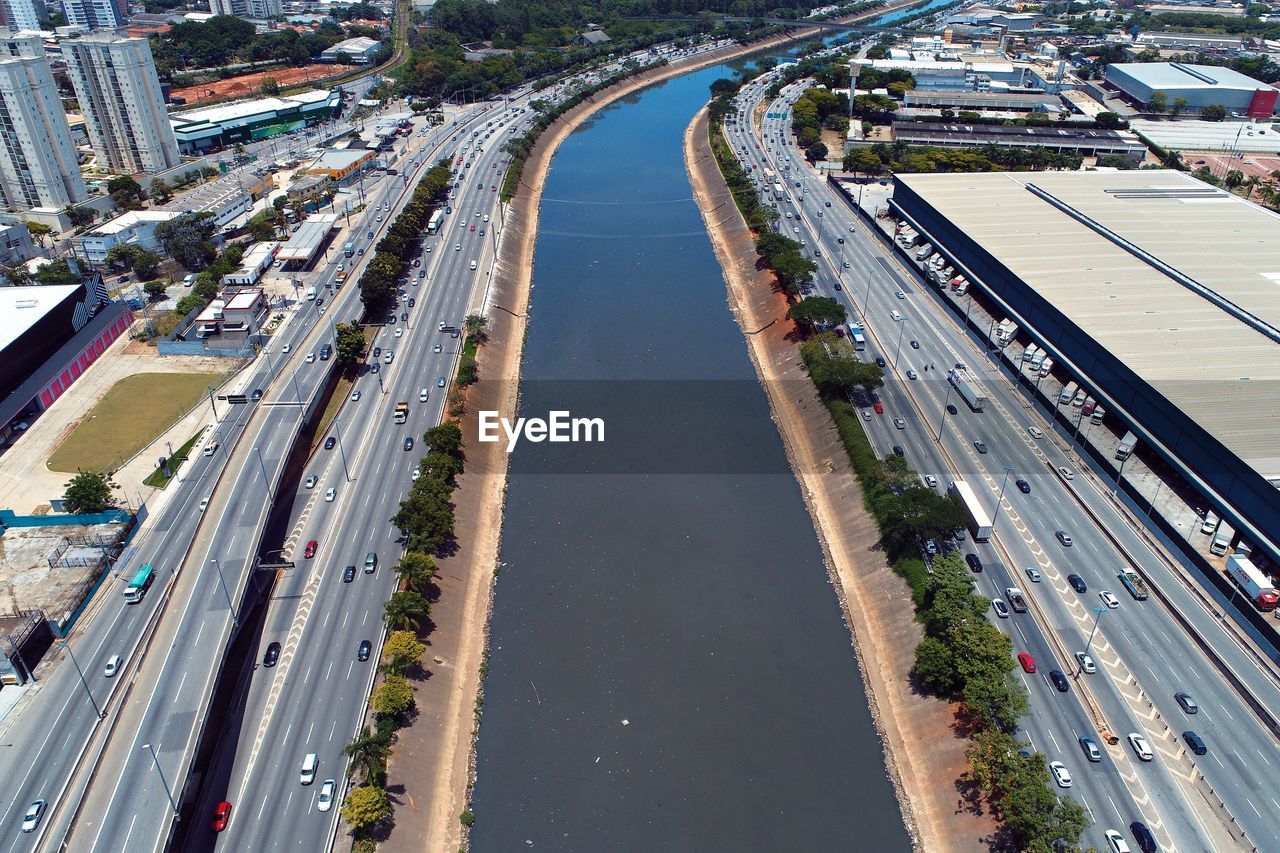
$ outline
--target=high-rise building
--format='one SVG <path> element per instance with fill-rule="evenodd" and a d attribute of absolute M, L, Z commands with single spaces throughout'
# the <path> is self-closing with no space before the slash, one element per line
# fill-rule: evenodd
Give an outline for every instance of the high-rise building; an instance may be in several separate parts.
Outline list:
<path fill-rule="evenodd" d="M 16 211 L 39 207 L 62 207 L 85 200 L 89 194 L 81 175 L 66 116 L 54 82 L 50 64 L 40 35 L 19 33 L 0 38 L 0 201 L 6 208 Z"/>
<path fill-rule="evenodd" d="M 281 0 L 209 0 L 209 9 L 212 14 L 261 19 L 277 17 L 281 14 Z"/>
<path fill-rule="evenodd" d="M 83 27 L 88 30 L 112 29 L 124 26 L 129 13 L 127 0 L 63 0 L 64 12 L 69 24 Z"/>
<path fill-rule="evenodd" d="M 164 105 L 164 99 L 147 39 L 126 37 L 105 33 L 97 33 L 62 42 L 63 57 L 85 121 L 90 143 L 100 163 L 109 171 L 121 174 L 156 173 L 180 164 L 178 145 Z"/>
<path fill-rule="evenodd" d="M 42 21 L 46 20 L 48 16 L 45 0 L 0 0 L 0 26 L 7 27 L 14 30 L 38 30 Z"/>

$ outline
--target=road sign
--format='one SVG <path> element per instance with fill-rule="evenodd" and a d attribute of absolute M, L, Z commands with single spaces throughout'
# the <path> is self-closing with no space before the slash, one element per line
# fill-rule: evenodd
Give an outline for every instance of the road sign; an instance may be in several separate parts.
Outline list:
<path fill-rule="evenodd" d="M 233 405 L 247 403 L 247 396 L 244 394 L 230 394 L 226 396 L 226 402 Z"/>
<path fill-rule="evenodd" d="M 295 563 L 291 561 L 274 562 L 260 561 L 257 566 L 258 569 L 266 570 L 283 569 L 292 569 L 295 567 Z"/>

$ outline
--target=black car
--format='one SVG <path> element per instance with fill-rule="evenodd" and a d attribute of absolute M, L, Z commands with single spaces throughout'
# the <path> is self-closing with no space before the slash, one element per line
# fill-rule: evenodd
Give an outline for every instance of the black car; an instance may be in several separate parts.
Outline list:
<path fill-rule="evenodd" d="M 1203 755 L 1207 754 L 1207 748 L 1204 742 L 1196 732 L 1189 730 L 1183 732 L 1182 736 L 1188 747 L 1197 755 Z"/>
<path fill-rule="evenodd" d="M 1140 821 L 1135 821 L 1128 826 L 1140 850 L 1144 853 L 1157 853 L 1158 849 L 1158 845 L 1153 835 L 1147 826 Z"/>
<path fill-rule="evenodd" d="M 905 457 L 905 452 L 901 445 L 894 445 L 892 449 L 893 453 L 899 457 Z"/>
<path fill-rule="evenodd" d="M 842 287 L 840 283 L 836 282 L 833 286 L 836 291 L 841 291 Z"/>
<path fill-rule="evenodd" d="M 965 560 L 971 570 L 976 573 L 982 572 L 983 568 L 982 563 L 979 557 L 973 554 L 965 554 Z"/>
<path fill-rule="evenodd" d="M 1050 671 L 1048 675 L 1049 679 L 1059 692 L 1068 692 L 1069 688 L 1068 680 L 1063 672 L 1055 669 Z"/>
<path fill-rule="evenodd" d="M 1183 692 L 1179 692 L 1175 694 L 1175 699 L 1187 715 L 1198 714 L 1198 705 L 1190 694 Z"/>
<path fill-rule="evenodd" d="M 1028 482 L 1022 479 L 1017 479 L 1015 484 L 1020 491 L 1025 494 L 1029 494 L 1031 492 L 1031 488 Z"/>
<path fill-rule="evenodd" d="M 407 306 L 411 308 L 415 306 L 416 302 L 415 298 L 409 296 Z"/>
<path fill-rule="evenodd" d="M 918 340 L 914 339 L 910 341 L 910 346 L 914 349 L 920 349 L 920 344 Z"/>
<path fill-rule="evenodd" d="M 380 370 L 380 366 L 378 362 L 374 362 L 370 368 L 370 374 L 378 374 Z"/>
<path fill-rule="evenodd" d="M 1087 592 L 1087 585 L 1081 576 L 1074 573 L 1067 576 L 1068 583 L 1079 593 L 1083 593 Z"/>
<path fill-rule="evenodd" d="M 354 579 L 356 575 L 356 567 L 353 565 L 349 565 L 345 567 L 343 574 L 343 583 L 351 583 Z"/>
<path fill-rule="evenodd" d="M 414 445 L 414 441 L 413 437 L 409 436 L 404 439 L 403 446 L 403 450 L 407 452 L 412 450 Z"/>
<path fill-rule="evenodd" d="M 882 368 L 886 367 L 886 363 L 885 359 L 881 356 L 877 356 L 875 360 L 877 366 Z"/>
<path fill-rule="evenodd" d="M 980 440 L 975 440 L 974 445 L 977 450 L 980 454 L 988 454 L 988 449 L 984 442 Z"/>
<path fill-rule="evenodd" d="M 372 355 L 375 359 L 380 357 L 382 352 L 381 347 L 373 347 Z"/>
<path fill-rule="evenodd" d="M 335 436 L 330 436 L 325 440 L 324 447 L 325 450 L 331 450 L 335 446 L 336 442 Z"/>
<path fill-rule="evenodd" d="M 958 414 L 958 408 L 953 404 L 948 404 L 946 407 L 948 413 L 952 415 Z"/>
<path fill-rule="evenodd" d="M 260 389 L 255 389 L 252 393 L 251 397 L 252 401 L 259 401 L 263 395 L 263 391 Z"/>
<path fill-rule="evenodd" d="M 844 242 L 845 242 L 843 237 L 841 237 L 836 239 L 839 244 L 844 244 Z"/>
<path fill-rule="evenodd" d="M 370 640 L 364 640 L 360 642 L 358 649 L 357 658 L 361 662 L 369 660 L 372 646 Z"/>
<path fill-rule="evenodd" d="M 266 649 L 262 663 L 262 666 L 266 668 L 274 667 L 278 661 L 280 655 L 281 647 L 279 642 L 272 642 Z"/>

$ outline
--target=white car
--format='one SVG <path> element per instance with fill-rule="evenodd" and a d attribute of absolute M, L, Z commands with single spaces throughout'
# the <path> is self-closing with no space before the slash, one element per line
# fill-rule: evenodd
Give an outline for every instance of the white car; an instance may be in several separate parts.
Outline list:
<path fill-rule="evenodd" d="M 399 338 L 403 336 L 403 327 L 398 327 L 395 331 L 394 337 Z"/>
<path fill-rule="evenodd" d="M 1096 664 L 1090 655 L 1082 651 L 1075 653 L 1075 657 L 1080 665 L 1083 672 L 1087 674 L 1092 674 L 1097 672 L 1097 668 Z"/>
<path fill-rule="evenodd" d="M 459 251 L 461 250 L 461 246 L 460 243 L 455 245 L 455 251 Z"/>
<path fill-rule="evenodd" d="M 24 833 L 34 831 L 38 826 L 42 818 L 47 805 L 46 800 L 35 800 L 29 807 L 24 815 L 21 827 Z"/>
<path fill-rule="evenodd" d="M 1028 427 L 1028 432 L 1032 438 L 1037 439 L 1041 439 L 1043 436 L 1043 432 L 1035 426 Z"/>
<path fill-rule="evenodd" d="M 111 679 L 119 670 L 122 663 L 122 657 L 118 654 L 114 654 L 109 658 L 104 667 L 104 676 Z"/>
<path fill-rule="evenodd" d="M 1120 606 L 1120 602 L 1112 592 L 1104 590 L 1099 592 L 1099 597 L 1107 608 L 1116 609 Z"/>
<path fill-rule="evenodd" d="M 305 359 L 306 363 L 311 363 L 315 362 L 316 358 L 316 354 L 313 352 L 309 352 Z"/>
<path fill-rule="evenodd" d="M 936 477 L 930 474 L 924 476 L 924 481 L 929 488 L 936 488 L 938 484 Z"/>
<path fill-rule="evenodd" d="M 336 488 L 330 487 L 325 494 L 325 502 L 333 502 L 336 497 Z"/>
<path fill-rule="evenodd" d="M 307 478 L 305 482 L 305 489 L 312 489 L 318 482 L 318 476 L 314 474 L 310 474 Z"/>
<path fill-rule="evenodd" d="M 1040 582 L 1042 579 L 1041 573 L 1033 567 L 1026 567 L 1024 570 L 1029 580 L 1036 583 Z"/>
<path fill-rule="evenodd" d="M 328 779 L 323 782 L 317 800 L 317 810 L 321 812 L 326 812 L 330 810 L 333 804 L 336 781 L 333 779 Z"/>
<path fill-rule="evenodd" d="M 905 299 L 905 294 L 902 290 L 898 290 L 894 292 L 898 299 Z"/>
<path fill-rule="evenodd" d="M 482 218 L 482 221 L 486 223 L 489 222 L 489 215 L 485 214 Z"/>
<path fill-rule="evenodd" d="M 442 345 L 438 343 L 433 346 L 433 353 L 437 353 L 437 354 L 442 352 Z"/>
<path fill-rule="evenodd" d="M 1063 478 L 1069 481 L 1074 479 L 1074 474 L 1072 470 L 1064 466 L 1059 466 L 1058 471 Z"/>
<path fill-rule="evenodd" d="M 354 402 L 360 400 L 361 394 L 360 390 L 354 390 L 351 395 L 350 400 Z"/>
<path fill-rule="evenodd" d="M 1057 785 L 1063 789 L 1072 787 L 1072 777 L 1064 764 L 1058 761 L 1054 761 L 1049 764 L 1050 771 Z"/>
<path fill-rule="evenodd" d="M 281 349 L 281 354 L 287 354 L 291 352 L 292 348 L 291 344 L 285 344 Z"/>
<path fill-rule="evenodd" d="M 1121 834 L 1114 830 L 1109 829 L 1105 831 L 1104 835 L 1111 853 L 1131 853 L 1131 850 Z"/>
<path fill-rule="evenodd" d="M 421 475 L 421 471 L 419 467 L 415 467 L 410 478 L 414 481 L 418 480 Z"/>
<path fill-rule="evenodd" d="M 997 597 L 992 599 L 992 606 L 996 614 L 999 618 L 1006 619 L 1010 617 L 1009 609 L 1003 599 Z"/>
<path fill-rule="evenodd" d="M 384 363 L 388 365 L 392 364 L 394 357 L 394 352 L 390 351 L 387 351 L 384 357 Z"/>
<path fill-rule="evenodd" d="M 1141 733 L 1129 733 L 1127 737 L 1128 742 L 1140 760 L 1145 762 L 1153 760 L 1154 754 L 1149 744 Z"/>

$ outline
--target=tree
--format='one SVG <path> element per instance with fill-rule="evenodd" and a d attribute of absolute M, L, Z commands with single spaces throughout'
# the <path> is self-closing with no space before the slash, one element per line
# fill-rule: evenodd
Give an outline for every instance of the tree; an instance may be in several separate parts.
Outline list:
<path fill-rule="evenodd" d="M 27 267 L 22 263 L 18 263 L 13 265 L 0 268 L 0 274 L 13 286 L 22 286 L 30 284 L 32 280 L 32 276 Z"/>
<path fill-rule="evenodd" d="M 344 749 L 344 754 L 351 759 L 348 769 L 349 779 L 358 772 L 362 773 L 366 782 L 372 783 L 382 779 L 385 774 L 386 761 L 390 753 L 390 737 L 374 732 L 368 727 L 364 727 Z"/>
<path fill-rule="evenodd" d="M 163 203 L 168 201 L 173 198 L 174 193 L 169 183 L 162 178 L 157 177 L 153 179 L 149 186 L 148 193 L 152 200 Z"/>
<path fill-rule="evenodd" d="M 163 260 L 160 256 L 148 250 L 135 246 L 130 254 L 130 263 L 133 270 L 140 280 L 149 280 L 155 278 L 159 266 Z"/>
<path fill-rule="evenodd" d="M 175 259 L 187 269 L 193 271 L 200 270 L 212 263 L 216 256 L 216 250 L 210 241 L 215 228 L 214 215 L 208 211 L 181 216 L 169 221 L 158 223 L 155 228 L 155 236 L 167 255 Z"/>
<path fill-rule="evenodd" d="M 787 318 L 813 329 L 836 326 L 846 321 L 847 312 L 844 306 L 835 300 L 828 297 L 816 296 L 803 299 L 791 306 L 787 313 Z"/>
<path fill-rule="evenodd" d="M 110 179 L 107 184 L 107 190 L 116 205 L 125 210 L 135 210 L 141 208 L 145 195 L 142 187 L 132 176 L 119 176 Z"/>
<path fill-rule="evenodd" d="M 420 626 L 421 622 L 430 613 L 430 605 L 422 595 L 415 591 L 410 590 L 394 592 L 385 605 L 384 619 L 391 629 L 416 629 Z"/>
<path fill-rule="evenodd" d="M 1154 90 L 1150 95 L 1146 104 L 1147 109 L 1152 112 L 1163 112 L 1167 110 L 1168 106 L 1168 94 L 1162 90 Z"/>
<path fill-rule="evenodd" d="M 105 474 L 80 470 L 67 485 L 64 495 L 64 506 L 69 513 L 96 513 L 105 509 L 112 503 L 112 491 L 116 486 L 109 474 Z"/>
<path fill-rule="evenodd" d="M 389 674 L 400 675 L 415 665 L 426 651 L 426 645 L 417 639 L 411 631 L 393 631 L 384 645 L 383 656 L 384 667 Z"/>
<path fill-rule="evenodd" d="M 262 80 L 260 86 L 260 90 L 262 94 L 269 97 L 273 97 L 279 95 L 281 90 L 277 81 L 273 78 L 268 77 Z"/>
<path fill-rule="evenodd" d="M 1244 181 L 1244 177 L 1241 171 L 1235 170 L 1229 170 L 1224 179 L 1224 183 L 1230 190 L 1240 186 Z"/>
<path fill-rule="evenodd" d="M 948 697 L 954 694 L 958 686 L 953 657 L 949 648 L 943 641 L 932 637 L 926 637 L 917 645 L 913 673 L 926 689 L 941 697 Z"/>
<path fill-rule="evenodd" d="M 43 223 L 32 221 L 28 221 L 24 223 L 29 233 L 36 242 L 43 246 L 45 239 L 51 235 L 52 231 L 51 227 Z"/>
<path fill-rule="evenodd" d="M 401 584 L 408 589 L 421 592 L 433 581 L 436 569 L 434 561 L 429 555 L 419 552 L 410 551 L 403 555 L 394 570 Z M 437 455 L 434 451 L 430 456 Z"/>
<path fill-rule="evenodd" d="M 1097 114 L 1094 119 L 1096 125 L 1102 129 L 1118 129 L 1124 126 L 1125 122 L 1118 114 L 1108 111 L 1104 111 Z"/>
<path fill-rule="evenodd" d="M 362 329 L 358 323 L 351 323 L 339 323 L 336 327 L 336 339 L 337 361 L 339 365 L 347 366 L 357 363 L 362 357 L 367 343 Z"/>
<path fill-rule="evenodd" d="M 462 449 L 462 430 L 456 421 L 450 420 L 428 430 L 423 435 L 423 441 L 434 451 L 445 453 L 463 460 L 464 456 Z"/>
<path fill-rule="evenodd" d="M 68 217 L 73 227 L 77 228 L 81 228 L 93 223 L 99 216 L 98 210 L 90 208 L 69 205 L 62 210 Z"/>
<path fill-rule="evenodd" d="M 1205 106 L 1201 109 L 1199 114 L 1201 119 L 1208 121 L 1223 121 L 1227 115 L 1227 111 L 1224 105 L 1214 104 Z"/>
<path fill-rule="evenodd" d="M 806 148 L 805 153 L 806 158 L 813 164 L 821 160 L 825 160 L 829 153 L 826 145 L 820 142 L 816 142 Z"/>
<path fill-rule="evenodd" d="M 477 314 L 470 314 L 464 320 L 464 328 L 468 337 L 474 337 L 478 343 L 484 343 L 487 339 L 487 317 Z"/>
<path fill-rule="evenodd" d="M 844 170 L 852 173 L 856 176 L 860 173 L 872 176 L 879 174 L 883 169 L 883 164 L 880 158 L 872 149 L 863 147 L 852 150 L 844 157 L 843 166 Z"/>
<path fill-rule="evenodd" d="M 388 675 L 382 684 L 375 689 L 371 698 L 371 705 L 376 713 L 395 718 L 400 717 L 414 705 L 414 687 L 401 675 Z"/>
<path fill-rule="evenodd" d="M 342 808 L 343 819 L 355 830 L 359 831 L 375 825 L 390 817 L 392 809 L 385 790 L 378 787 L 362 786 L 351 789 Z"/>
<path fill-rule="evenodd" d="M 44 264 L 38 268 L 34 276 L 35 282 L 41 285 L 76 284 L 81 281 L 81 276 L 72 270 L 69 263 L 66 259 L 58 259 L 48 263 Z"/>
<path fill-rule="evenodd" d="M 1177 116 L 1184 111 L 1188 107 L 1190 102 L 1185 97 L 1176 97 L 1173 101 L 1169 111 L 1172 116 Z"/>
<path fill-rule="evenodd" d="M 156 301 L 164 298 L 166 294 L 168 285 L 164 282 L 157 279 L 146 282 L 143 287 L 146 294 L 150 300 Z"/>

